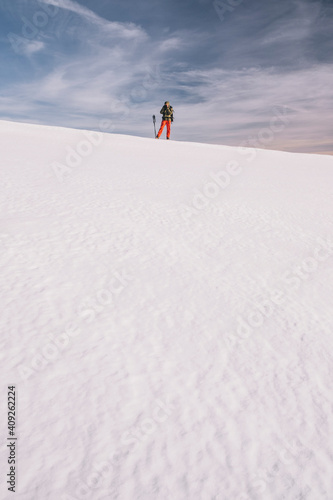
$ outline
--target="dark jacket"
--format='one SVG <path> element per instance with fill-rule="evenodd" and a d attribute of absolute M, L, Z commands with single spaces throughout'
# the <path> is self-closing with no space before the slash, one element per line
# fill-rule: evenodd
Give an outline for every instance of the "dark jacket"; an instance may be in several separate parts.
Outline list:
<path fill-rule="evenodd" d="M 173 109 L 171 105 L 170 104 L 169 109 L 165 104 L 160 111 L 160 115 L 161 113 L 163 115 L 162 119 L 165 121 L 173 121 Z"/>

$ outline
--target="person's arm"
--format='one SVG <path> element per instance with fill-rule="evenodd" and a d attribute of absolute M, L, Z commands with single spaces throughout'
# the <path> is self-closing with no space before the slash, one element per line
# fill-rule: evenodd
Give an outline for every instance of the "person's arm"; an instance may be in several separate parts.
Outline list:
<path fill-rule="evenodd" d="M 163 106 L 160 111 L 160 114 L 163 114 L 164 112 L 164 106 Z"/>

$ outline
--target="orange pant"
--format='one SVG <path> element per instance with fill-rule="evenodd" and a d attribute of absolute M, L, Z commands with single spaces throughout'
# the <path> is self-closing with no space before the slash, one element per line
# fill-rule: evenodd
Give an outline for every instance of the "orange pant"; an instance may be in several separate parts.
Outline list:
<path fill-rule="evenodd" d="M 172 123 L 168 120 L 162 120 L 161 126 L 158 132 L 157 137 L 160 137 L 165 126 L 166 124 L 167 128 L 167 138 L 170 138 L 171 124 Z"/>

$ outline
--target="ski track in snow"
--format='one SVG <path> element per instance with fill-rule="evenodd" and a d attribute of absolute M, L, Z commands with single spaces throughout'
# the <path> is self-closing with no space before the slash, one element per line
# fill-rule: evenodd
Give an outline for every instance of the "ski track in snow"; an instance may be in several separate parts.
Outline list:
<path fill-rule="evenodd" d="M 115 499 L 120 500 L 329 500 L 333 499 L 332 393 L 332 332 L 333 244 L 329 238 L 332 233 L 332 158 L 258 150 L 253 161 L 234 148 L 104 135 L 102 143 L 60 182 L 50 165 L 55 161 L 65 164 L 66 150 L 84 140 L 83 131 L 0 122 L 2 149 L 0 186 L 2 191 L 0 232 L 3 314 L 1 318 L 2 420 L 5 425 L 6 383 L 18 384 L 18 473 L 16 499 L 23 500 Z M 195 189 L 203 192 L 212 172 L 222 171 L 229 161 L 237 161 L 243 171 L 189 216 L 186 207 L 192 207 Z M 1 498 L 13 498 L 6 485 L 7 450 L 2 444 Z M 326 259 L 313 258 L 321 240 L 329 241 Z M 278 288 L 282 298 L 279 305 L 271 299 Z M 258 326 L 250 325 L 248 317 L 258 320 Z"/>

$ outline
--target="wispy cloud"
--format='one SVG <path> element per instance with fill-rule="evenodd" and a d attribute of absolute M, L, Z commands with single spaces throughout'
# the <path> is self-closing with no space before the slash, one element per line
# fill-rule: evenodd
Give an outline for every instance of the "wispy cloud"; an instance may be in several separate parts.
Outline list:
<path fill-rule="evenodd" d="M 43 50 L 45 48 L 45 44 L 43 41 L 37 40 L 31 40 L 21 37 L 15 39 L 12 34 L 11 36 L 9 36 L 9 40 L 14 44 L 16 44 L 16 48 L 17 48 L 20 54 L 24 55 L 29 57 L 29 56 Z M 12 35 L 13 38 L 11 38 Z"/>
<path fill-rule="evenodd" d="M 283 149 L 283 144 L 288 144 L 289 149 L 296 150 L 290 145 L 293 143 L 308 149 L 308 145 L 319 141 L 321 151 L 323 142 L 332 143 L 331 134 L 332 130 L 331 121 L 333 94 L 331 82 L 333 78 L 333 67 L 329 65 L 317 65 L 310 68 L 285 72 L 278 72 L 273 69 L 253 68 L 236 71 L 217 70 L 207 71 L 192 71 L 179 74 L 179 81 L 175 82 L 175 87 L 181 85 L 186 88 L 186 94 L 192 94 L 190 107 L 182 105 L 180 110 L 186 115 L 186 127 L 198 116 L 204 117 L 204 123 L 206 139 L 210 137 L 216 142 L 237 145 L 258 134 L 260 130 L 268 126 L 273 115 L 275 106 L 286 106 L 291 119 L 290 125 L 284 132 L 275 136 L 273 141 L 269 146 Z"/>
<path fill-rule="evenodd" d="M 61 9 L 67 10 L 79 16 L 90 25 L 94 25 L 107 31 L 113 36 L 117 36 L 130 39 L 137 38 L 146 37 L 144 30 L 130 22 L 127 23 L 111 22 L 93 12 L 93 11 L 87 8 L 75 1 L 71 0 L 39 0 L 43 3 L 55 6 Z"/>
<path fill-rule="evenodd" d="M 96 23 L 100 25 L 105 23 L 105 20 L 99 16 L 89 9 L 83 6 L 77 2 L 70 0 L 40 0 L 40 2 L 46 4 L 55 6 L 61 9 L 68 10 L 75 13 L 92 22 Z"/>

